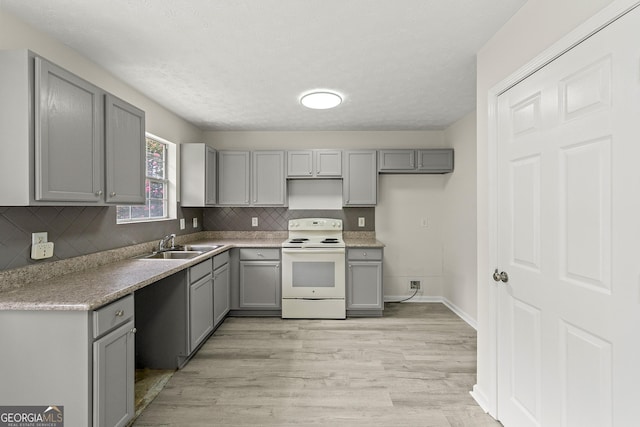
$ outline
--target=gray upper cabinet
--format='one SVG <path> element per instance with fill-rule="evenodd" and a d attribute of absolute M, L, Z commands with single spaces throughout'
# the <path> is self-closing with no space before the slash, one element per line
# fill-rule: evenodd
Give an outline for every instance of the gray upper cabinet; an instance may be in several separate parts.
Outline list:
<path fill-rule="evenodd" d="M 382 173 L 432 173 L 437 174 L 453 172 L 454 158 L 454 154 L 453 149 L 422 149 L 418 150 L 408 149 L 387 149 L 378 151 L 378 170 Z"/>
<path fill-rule="evenodd" d="M 252 170 L 251 203 L 256 206 L 284 206 L 286 199 L 285 160 L 285 155 L 284 151 L 252 151 Z"/>
<path fill-rule="evenodd" d="M 0 139 L 6 154 L 0 158 L 0 205 L 7 206 L 50 205 L 104 205 L 108 203 L 144 203 L 144 112 L 108 94 L 98 87 L 27 50 L 0 51 L 0 68 L 2 72 L 0 83 Z"/>
<path fill-rule="evenodd" d="M 145 113 L 136 107 L 110 94 L 105 94 L 105 135 L 106 201 L 110 203 L 133 204 L 143 204 L 145 200 L 145 172 L 142 166 L 145 162 L 146 154 L 145 131 Z"/>
<path fill-rule="evenodd" d="M 181 206 L 186 207 L 202 207 L 215 205 L 217 201 L 217 178 L 216 151 L 208 145 L 200 143 L 191 143 L 189 144 L 181 144 L 181 172 L 180 187 L 181 191 L 180 200 Z"/>
<path fill-rule="evenodd" d="M 100 89 L 67 71 L 41 58 L 35 57 L 35 98 L 34 103 L 35 125 L 35 200 L 42 201 L 86 202 L 98 203 L 102 201 L 105 188 L 103 186 L 103 105 L 102 101 L 103 93 Z"/>
<path fill-rule="evenodd" d="M 377 154 L 375 150 L 344 150 L 344 157 L 343 201 L 343 206 L 374 206 L 377 202 L 377 181 L 378 177 L 377 168 Z"/>
<path fill-rule="evenodd" d="M 218 151 L 218 205 L 243 206 L 248 206 L 250 203 L 250 151 Z"/>
<path fill-rule="evenodd" d="M 287 152 L 287 178 L 338 178 L 342 177 L 342 150 L 319 150 L 295 150 Z"/>

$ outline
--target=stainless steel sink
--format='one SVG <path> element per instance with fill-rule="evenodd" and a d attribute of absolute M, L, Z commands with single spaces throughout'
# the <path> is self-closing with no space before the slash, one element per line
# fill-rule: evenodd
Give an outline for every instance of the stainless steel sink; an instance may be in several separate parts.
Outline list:
<path fill-rule="evenodd" d="M 159 259 L 163 260 L 172 259 L 188 259 L 196 257 L 204 253 L 206 251 L 183 250 L 173 251 L 169 250 L 171 251 L 166 251 L 143 255 L 136 258 L 141 259 Z"/>
<path fill-rule="evenodd" d="M 192 245 L 188 244 L 185 246 L 185 250 L 192 251 L 198 251 L 207 252 L 212 251 L 221 247 L 223 245 L 197 245 L 199 244 Z"/>
<path fill-rule="evenodd" d="M 155 252 L 150 254 L 145 254 L 135 257 L 137 259 L 149 259 L 153 260 L 156 259 L 165 260 L 172 259 L 181 260 L 194 258 L 204 253 L 209 252 L 221 247 L 221 245 L 199 245 L 188 245 L 184 246 L 184 249 L 172 249 L 159 252 Z"/>

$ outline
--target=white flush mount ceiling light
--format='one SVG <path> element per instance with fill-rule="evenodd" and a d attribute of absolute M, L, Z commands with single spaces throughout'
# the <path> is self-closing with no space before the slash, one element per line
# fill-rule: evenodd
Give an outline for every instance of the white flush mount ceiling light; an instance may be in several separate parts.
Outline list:
<path fill-rule="evenodd" d="M 323 90 L 310 92 L 302 96 L 300 99 L 301 104 L 308 108 L 313 109 L 330 109 L 336 107 L 341 104 L 342 100 L 341 96 L 335 92 Z"/>

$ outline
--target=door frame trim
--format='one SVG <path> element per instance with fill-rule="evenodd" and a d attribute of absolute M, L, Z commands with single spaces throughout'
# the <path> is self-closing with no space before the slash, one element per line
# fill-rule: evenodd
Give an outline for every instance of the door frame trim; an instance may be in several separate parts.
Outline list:
<path fill-rule="evenodd" d="M 486 160 L 488 165 L 488 217 L 489 237 L 488 245 L 489 255 L 489 265 L 484 265 L 484 271 L 478 271 L 478 286 L 488 287 L 489 291 L 488 305 L 487 309 L 489 322 L 483 334 L 489 342 L 490 353 L 485 355 L 490 370 L 486 376 L 491 382 L 485 390 L 476 383 L 473 387 L 471 394 L 478 404 L 490 415 L 499 420 L 498 403 L 498 292 L 498 286 L 490 279 L 491 273 L 498 266 L 497 237 L 498 222 L 497 217 L 498 198 L 497 193 L 497 112 L 498 96 L 517 84 L 635 8 L 640 6 L 640 0 L 614 0 L 613 2 L 591 17 L 534 58 L 515 72 L 492 87 L 488 92 L 488 143 Z"/>

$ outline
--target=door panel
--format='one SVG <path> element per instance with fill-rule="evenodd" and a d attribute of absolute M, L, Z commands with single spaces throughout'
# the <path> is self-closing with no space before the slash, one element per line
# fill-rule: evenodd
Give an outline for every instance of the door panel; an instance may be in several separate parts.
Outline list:
<path fill-rule="evenodd" d="M 640 154 L 640 46 L 633 41 L 640 24 L 640 9 L 635 9 L 498 97 L 498 268 L 508 273 L 508 281 L 498 283 L 498 418 L 507 427 L 538 426 L 625 426 L 637 423 L 640 346 L 636 327 L 640 324 L 640 220 L 640 168 L 636 167 Z"/>

